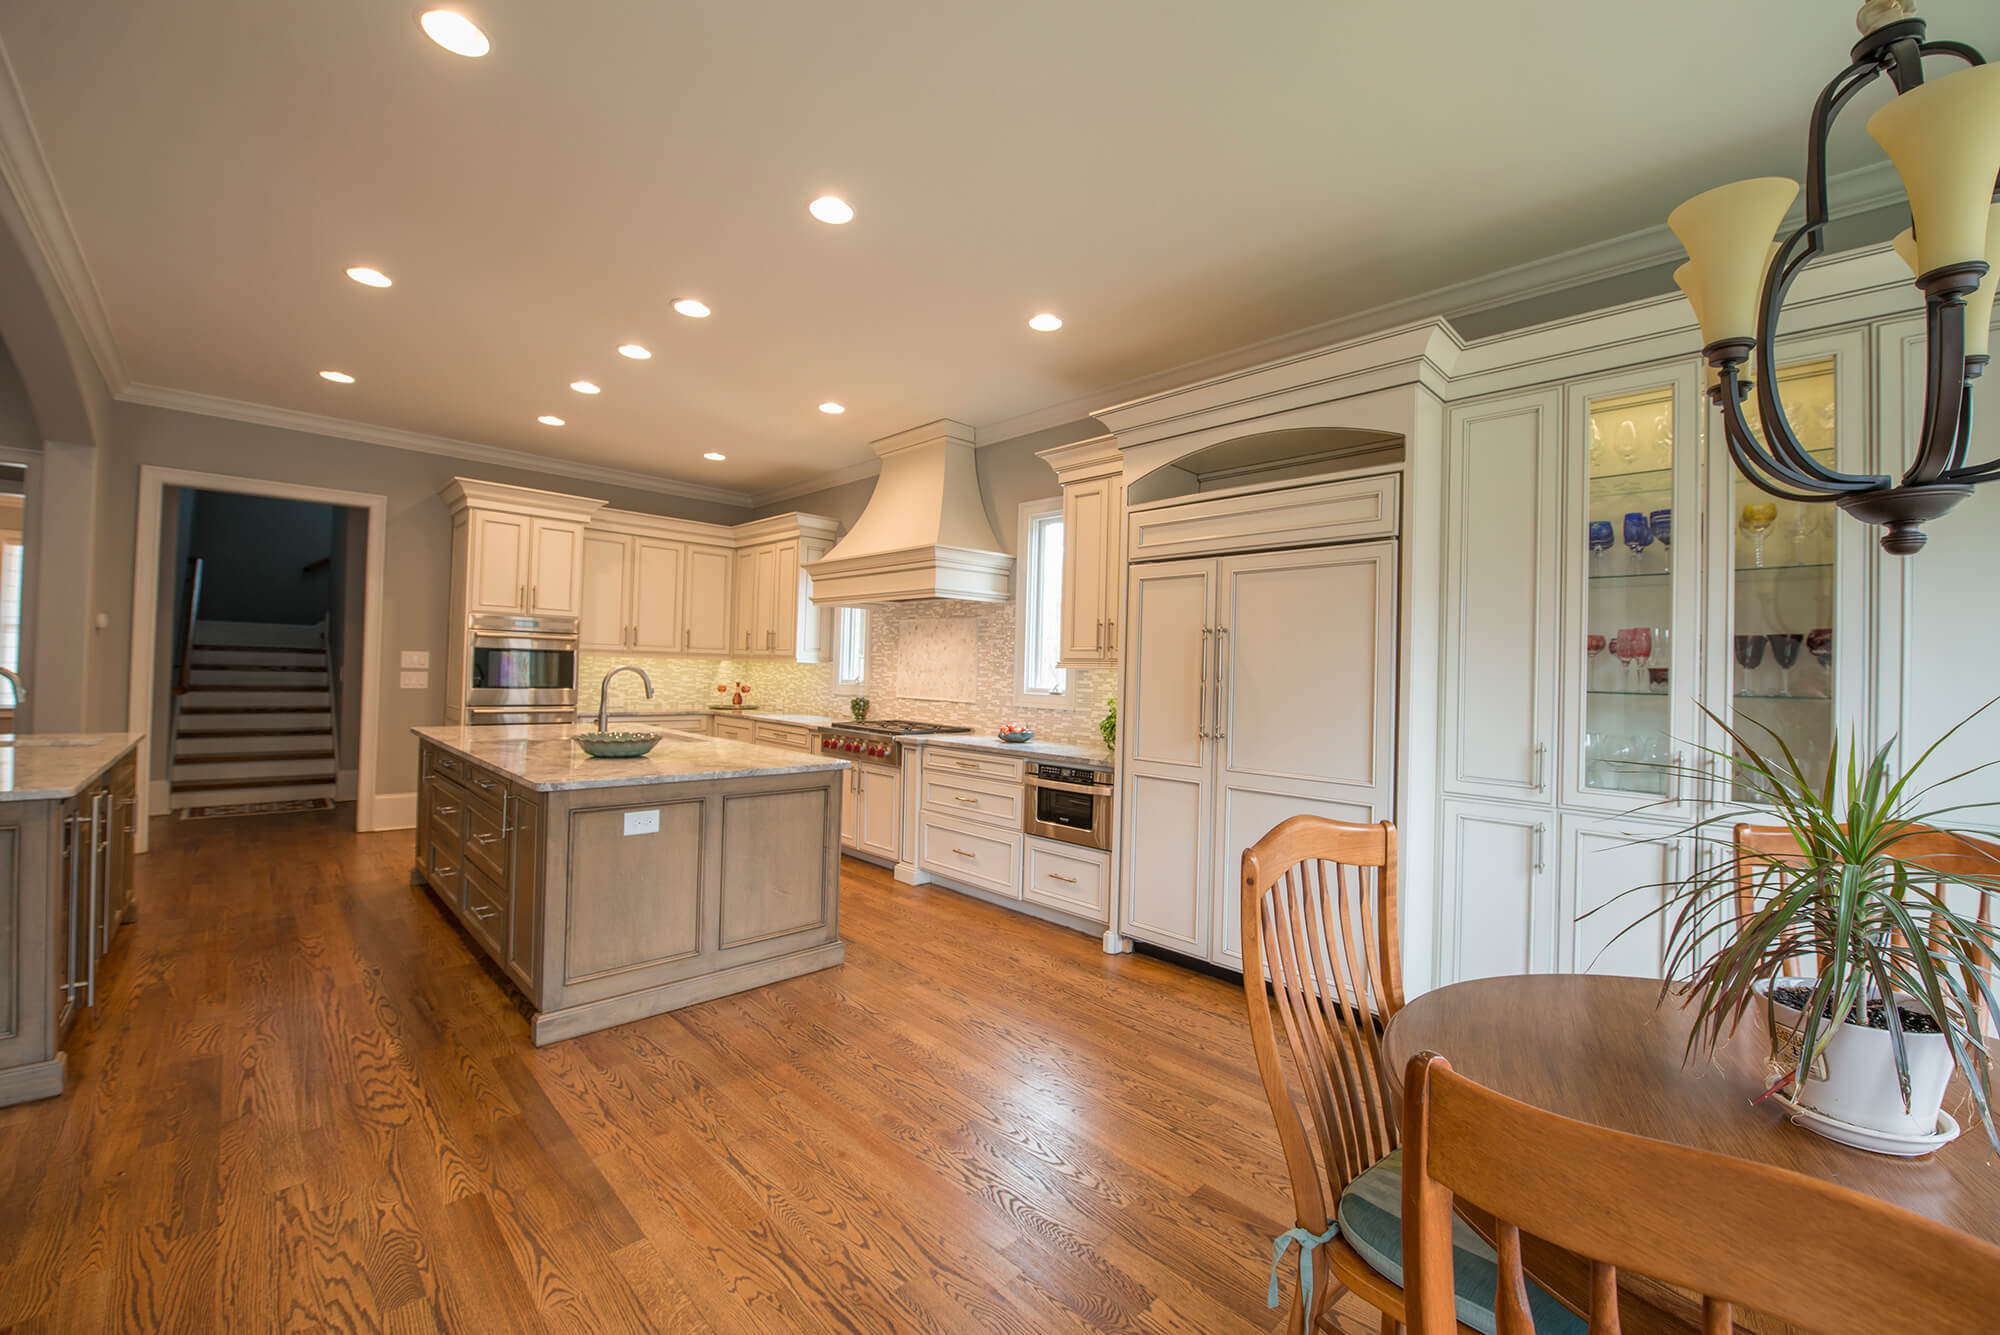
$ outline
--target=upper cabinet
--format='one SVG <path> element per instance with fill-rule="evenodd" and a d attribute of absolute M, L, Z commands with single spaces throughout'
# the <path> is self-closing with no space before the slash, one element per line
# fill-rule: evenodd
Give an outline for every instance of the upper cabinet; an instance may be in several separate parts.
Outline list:
<path fill-rule="evenodd" d="M 593 521 L 583 537 L 584 578 L 581 635 L 584 649 L 672 654 L 726 652 L 732 572 L 733 531 L 724 527 L 605 509 Z"/>
<path fill-rule="evenodd" d="M 802 567 L 827 555 L 838 533 L 838 523 L 822 516 L 787 514 L 736 526 L 734 618 L 729 655 L 811 662 L 828 661 L 832 648 L 832 607 L 818 608 L 811 601 L 812 580 Z"/>
<path fill-rule="evenodd" d="M 453 521 L 454 608 L 458 615 L 485 614 L 578 617 L 584 601 L 584 527 L 604 502 L 456 477 L 443 490 Z"/>
<path fill-rule="evenodd" d="M 1039 454 L 1057 473 L 1063 500 L 1063 550 L 1060 667 L 1112 665 L 1119 661 L 1120 597 L 1124 583 L 1124 490 L 1121 459 L 1113 437 L 1107 436 L 1043 451 Z"/>

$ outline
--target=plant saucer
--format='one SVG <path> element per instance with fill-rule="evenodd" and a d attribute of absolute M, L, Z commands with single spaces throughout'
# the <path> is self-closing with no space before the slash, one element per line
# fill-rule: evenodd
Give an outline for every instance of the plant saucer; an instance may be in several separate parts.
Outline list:
<path fill-rule="evenodd" d="M 1793 1122 L 1837 1143 L 1881 1155 L 1903 1158 L 1917 1158 L 1931 1153 L 1956 1139 L 1962 1130 L 1948 1111 L 1939 1109 L 1937 1131 L 1925 1136 L 1906 1137 L 1843 1121 L 1802 1105 L 1782 1093 L 1774 1093 L 1769 1097 L 1785 1109 Z"/>

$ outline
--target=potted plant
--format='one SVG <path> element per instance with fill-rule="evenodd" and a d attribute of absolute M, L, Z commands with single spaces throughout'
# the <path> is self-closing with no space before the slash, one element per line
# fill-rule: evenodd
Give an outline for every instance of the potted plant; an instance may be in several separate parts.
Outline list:
<path fill-rule="evenodd" d="M 1987 967 L 2000 956 L 2000 928 L 1947 902 L 1953 887 L 2000 894 L 2000 880 L 1936 865 L 1937 846 L 1974 848 L 1939 822 L 1982 803 L 1926 809 L 1926 799 L 1938 787 L 1965 774 L 1919 784 L 1925 763 L 1968 717 L 1898 777 L 1891 774 L 1892 743 L 1867 756 L 1836 738 L 1823 773 L 1808 775 L 1784 738 L 1759 723 L 1768 740 L 1760 746 L 1716 719 L 1735 753 L 1709 752 L 1734 767 L 1736 785 L 1759 810 L 1711 816 L 1682 831 L 1717 845 L 1722 854 L 1688 876 L 1667 883 L 1660 911 L 1671 916 L 1661 1000 L 1676 994 L 1694 1013 L 1688 1053 L 1707 1057 L 1753 1006 L 1763 1006 L 1773 1048 L 1769 1091 L 1798 1109 L 1801 1123 L 1838 1140 L 1896 1153 L 1938 1138 L 1941 1101 L 1953 1069 L 1963 1072 L 1988 1138 L 2000 1148 L 1991 1109 L 1992 1078 L 1982 1016 L 1997 1013 Z M 1784 828 L 1790 836 L 1739 885 L 1733 823 L 1741 819 Z"/>

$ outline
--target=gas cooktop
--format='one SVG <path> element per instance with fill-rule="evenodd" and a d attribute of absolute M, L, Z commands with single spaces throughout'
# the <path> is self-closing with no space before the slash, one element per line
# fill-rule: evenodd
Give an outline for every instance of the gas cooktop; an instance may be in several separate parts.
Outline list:
<path fill-rule="evenodd" d="M 845 723 L 833 725 L 837 730 L 893 736 L 956 733 L 967 733 L 971 731 L 969 726 L 955 725 L 908 720 L 868 720 L 856 723 Z"/>

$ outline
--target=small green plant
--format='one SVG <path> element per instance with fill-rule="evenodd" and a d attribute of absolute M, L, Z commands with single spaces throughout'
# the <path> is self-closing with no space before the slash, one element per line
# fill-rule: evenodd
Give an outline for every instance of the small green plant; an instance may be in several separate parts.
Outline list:
<path fill-rule="evenodd" d="M 1707 1057 L 1771 983 L 1804 957 L 1820 961 L 1797 1036 L 1795 1064 L 1776 1087 L 1800 1088 L 1844 1020 L 1867 1024 L 1872 1001 L 1886 1023 L 1905 1109 L 1910 1105 L 1911 1077 L 1901 1007 L 1884 999 L 1905 997 L 1935 1020 L 1968 1084 L 1990 1141 L 2000 1147 L 1992 1111 L 1992 1076 L 1980 1012 L 1997 1013 L 1986 963 L 2000 957 L 2000 928 L 1956 911 L 1945 900 L 1951 886 L 2000 894 L 2000 879 L 1912 865 L 1897 858 L 1897 844 L 1913 833 L 1945 830 L 1940 821 L 1988 802 L 1924 808 L 1934 790 L 1989 766 L 1982 765 L 1918 787 L 1917 778 L 1937 748 L 1996 701 L 1960 721 L 1899 776 L 1891 776 L 1892 741 L 1870 755 L 1836 738 L 1823 773 L 1809 776 L 1784 738 L 1763 724 L 1761 746 L 1715 717 L 1735 753 L 1701 748 L 1733 768 L 1736 786 L 1759 811 L 1737 811 L 1705 818 L 1680 832 L 1715 845 L 1721 853 L 1689 876 L 1635 891 L 1665 891 L 1658 913 L 1672 915 L 1661 998 L 1678 991 L 1695 1013 L 1688 1054 Z M 1760 866 L 1749 910 L 1738 907 L 1733 822 L 1781 823 L 1796 840 L 1799 852 Z M 1689 766 L 1662 766 L 1689 782 L 1707 777 Z"/>
<path fill-rule="evenodd" d="M 1107 713 L 1100 723 L 1100 732 L 1107 750 L 1116 750 L 1117 716 L 1116 698 L 1108 698 L 1107 703 Z"/>
<path fill-rule="evenodd" d="M 849 706 L 852 717 L 855 722 L 861 722 L 866 720 L 870 704 L 869 698 L 862 696 L 855 696 L 849 701 Z"/>

